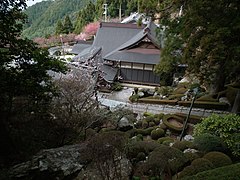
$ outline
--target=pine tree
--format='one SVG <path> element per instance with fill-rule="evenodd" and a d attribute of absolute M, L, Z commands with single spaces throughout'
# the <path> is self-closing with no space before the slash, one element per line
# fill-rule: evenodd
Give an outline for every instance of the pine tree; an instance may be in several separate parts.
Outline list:
<path fill-rule="evenodd" d="M 226 1 L 224 0 L 208 0 L 204 1 L 200 0 L 178 1 L 169 0 L 163 2 L 160 4 L 161 12 L 161 23 L 165 25 L 166 29 L 166 41 L 161 58 L 160 67 L 164 67 L 164 63 L 172 64 L 185 63 L 188 65 L 187 70 L 197 76 L 209 89 L 213 93 L 222 90 L 225 84 L 235 80 L 239 78 L 240 70 L 240 65 L 239 61 L 240 55 L 240 33 L 239 35 L 240 27 L 240 4 L 235 0 Z M 180 13 L 181 8 L 183 13 L 181 15 Z"/>
<path fill-rule="evenodd" d="M 55 34 L 58 35 L 62 34 L 63 32 L 64 34 L 64 30 L 63 25 L 60 19 L 59 21 L 58 19 L 57 24 L 55 30 Z"/>
<path fill-rule="evenodd" d="M 63 31 L 65 34 L 69 34 L 69 33 L 73 32 L 73 26 L 71 21 L 68 15 L 67 15 L 64 20 L 63 27 Z"/>

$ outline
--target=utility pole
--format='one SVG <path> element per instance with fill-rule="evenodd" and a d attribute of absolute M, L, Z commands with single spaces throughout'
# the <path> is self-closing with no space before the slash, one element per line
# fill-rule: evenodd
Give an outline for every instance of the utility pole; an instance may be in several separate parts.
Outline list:
<path fill-rule="evenodd" d="M 119 21 L 121 22 L 122 11 L 121 6 L 122 4 L 120 2 L 119 13 Z"/>
<path fill-rule="evenodd" d="M 104 13 L 103 13 L 105 16 L 105 22 L 107 22 L 107 12 L 108 6 L 107 8 L 108 5 L 107 4 L 103 4 Z"/>
<path fill-rule="evenodd" d="M 140 13 L 140 4 L 139 0 L 138 0 L 137 4 L 138 2 L 137 8 L 138 6 L 138 13 Z"/>

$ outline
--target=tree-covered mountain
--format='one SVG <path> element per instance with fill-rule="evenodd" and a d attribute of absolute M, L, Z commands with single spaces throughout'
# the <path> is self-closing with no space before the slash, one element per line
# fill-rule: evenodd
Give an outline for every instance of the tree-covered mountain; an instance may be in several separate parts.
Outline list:
<path fill-rule="evenodd" d="M 70 16 L 71 19 L 75 21 L 77 13 L 91 1 L 94 2 L 94 0 L 57 0 L 53 1 L 49 0 L 50 1 L 43 1 L 32 6 L 26 9 L 25 13 L 28 15 L 28 24 L 26 25 L 22 35 L 29 38 L 48 36 L 49 34 L 53 34 L 55 31 L 56 24 L 58 20 L 64 20 L 66 15 Z"/>
<path fill-rule="evenodd" d="M 70 16 L 69 17 L 73 26 L 73 32 L 77 34 L 81 32 L 84 26 L 96 20 L 103 18 L 103 14 L 104 10 L 103 8 L 103 4 L 108 3 L 108 18 L 114 18 L 119 16 L 119 8 L 121 8 L 121 15 L 126 16 L 133 12 L 137 11 L 137 6 L 140 6 L 139 10 L 145 12 L 146 9 L 141 8 L 144 0 L 128 0 L 130 1 L 122 0 L 54 0 L 48 0 L 36 4 L 28 8 L 25 12 L 28 16 L 28 22 L 25 26 L 25 30 L 24 30 L 22 35 L 31 39 L 37 37 L 44 37 L 55 34 L 60 30 L 56 30 L 57 25 L 59 27 L 60 23 L 64 23 L 66 16 Z M 59 33 L 64 33 L 64 31 L 62 32 Z"/>

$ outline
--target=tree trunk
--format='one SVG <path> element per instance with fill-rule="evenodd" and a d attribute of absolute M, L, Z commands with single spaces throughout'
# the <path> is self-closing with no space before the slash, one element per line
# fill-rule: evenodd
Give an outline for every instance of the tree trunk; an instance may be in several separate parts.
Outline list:
<path fill-rule="evenodd" d="M 219 65 L 218 71 L 217 71 L 213 82 L 210 86 L 210 92 L 211 94 L 215 94 L 223 90 L 224 90 L 224 88 L 226 77 L 224 71 L 224 67 L 220 66 Z"/>

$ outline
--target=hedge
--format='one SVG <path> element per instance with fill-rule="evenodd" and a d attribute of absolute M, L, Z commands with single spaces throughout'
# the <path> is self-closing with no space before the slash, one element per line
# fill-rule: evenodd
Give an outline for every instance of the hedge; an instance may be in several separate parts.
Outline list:
<path fill-rule="evenodd" d="M 177 100 L 165 100 L 155 99 L 145 98 L 142 98 L 138 99 L 138 102 L 142 103 L 157 104 L 163 104 L 176 105 L 177 104 Z"/>
<path fill-rule="evenodd" d="M 202 121 L 202 117 L 200 116 L 194 115 L 190 115 L 188 121 L 189 123 L 194 124 L 200 123 Z M 186 119 L 187 115 L 188 114 L 180 113 L 175 113 L 174 115 L 181 117 L 185 119 Z"/>
<path fill-rule="evenodd" d="M 172 118 L 176 120 L 181 123 L 185 122 L 184 121 L 184 118 L 178 117 L 180 116 L 172 115 L 165 115 L 163 118 L 163 123 L 170 129 L 177 132 L 181 132 L 183 128 L 181 127 L 177 127 L 170 123 L 169 123 L 168 119 Z"/>
<path fill-rule="evenodd" d="M 217 168 L 210 170 L 204 171 L 192 176 L 188 176 L 181 179 L 182 180 L 202 180 L 206 179 L 213 180 L 219 180 L 223 179 L 230 180 L 236 180 L 240 179 L 240 175 L 239 171 L 240 167 L 240 163 L 236 163 L 238 164 L 234 164 Z"/>
<path fill-rule="evenodd" d="M 216 102 L 200 101 L 195 101 L 193 107 L 196 108 L 211 109 L 222 110 L 226 110 L 228 108 L 228 104 L 221 102 Z M 178 101 L 178 105 L 188 107 L 190 107 L 191 103 L 191 101 Z"/>

